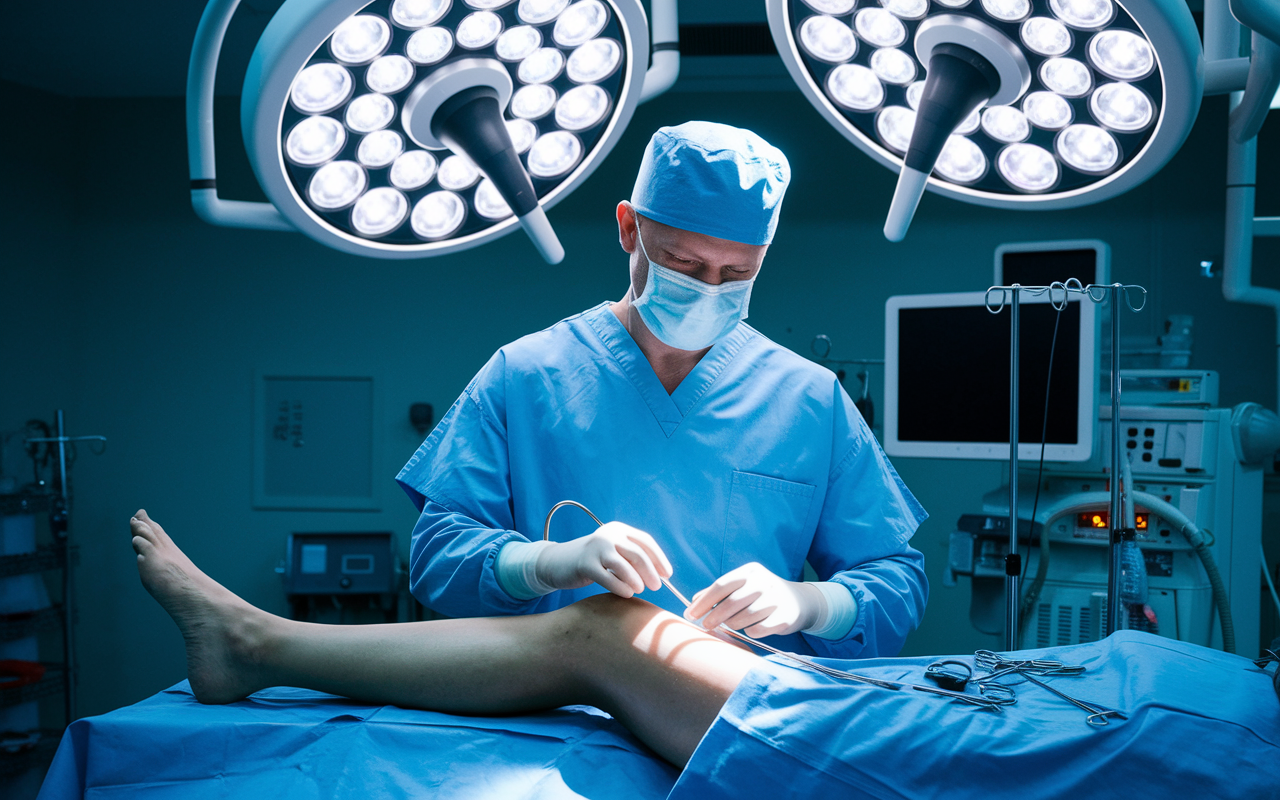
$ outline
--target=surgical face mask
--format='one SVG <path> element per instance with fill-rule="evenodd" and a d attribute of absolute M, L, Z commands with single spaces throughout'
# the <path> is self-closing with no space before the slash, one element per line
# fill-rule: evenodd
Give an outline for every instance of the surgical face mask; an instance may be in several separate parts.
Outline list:
<path fill-rule="evenodd" d="M 648 276 L 643 293 L 632 302 L 647 327 L 663 343 L 677 349 L 695 351 L 710 347 L 733 330 L 740 321 L 747 318 L 750 295 L 755 278 L 712 285 L 657 264 L 647 254 L 637 224 L 637 242 L 649 265 Z"/>

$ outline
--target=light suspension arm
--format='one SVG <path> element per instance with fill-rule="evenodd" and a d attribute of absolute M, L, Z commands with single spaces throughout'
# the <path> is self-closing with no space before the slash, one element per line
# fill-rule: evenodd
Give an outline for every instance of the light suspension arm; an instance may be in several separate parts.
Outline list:
<path fill-rule="evenodd" d="M 203 13 L 198 27 L 189 65 L 186 98 L 189 170 L 190 174 L 192 205 L 198 216 L 208 223 L 220 226 L 289 231 L 296 230 L 272 204 L 223 200 L 217 197 L 213 120 L 213 104 L 217 64 L 226 29 L 240 0 L 210 0 Z"/>
<path fill-rule="evenodd" d="M 639 102 L 643 103 L 667 91 L 678 79 L 680 64 L 677 0 L 651 0 L 652 63 L 646 73 Z"/>
<path fill-rule="evenodd" d="M 1243 97 L 1230 116 L 1230 135 L 1239 144 L 1257 136 L 1270 109 L 1270 105 L 1280 85 L 1280 45 L 1255 30 L 1252 34 L 1252 55 Z"/>

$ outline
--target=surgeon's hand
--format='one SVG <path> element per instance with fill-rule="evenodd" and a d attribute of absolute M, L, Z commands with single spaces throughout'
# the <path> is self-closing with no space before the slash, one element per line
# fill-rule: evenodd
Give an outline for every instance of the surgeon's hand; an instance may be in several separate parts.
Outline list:
<path fill-rule="evenodd" d="M 669 577 L 674 570 L 667 557 L 650 534 L 621 522 L 611 521 L 589 535 L 572 541 L 552 544 L 539 554 L 535 569 L 537 579 L 556 589 L 573 589 L 596 583 L 620 597 L 631 597 L 647 588 L 657 591 L 661 586 L 660 577 Z"/>
<path fill-rule="evenodd" d="M 759 563 L 752 562 L 729 572 L 693 596 L 690 606 L 684 616 L 691 620 L 700 620 L 704 628 L 711 630 L 722 624 L 756 638 L 791 633 L 812 627 L 825 601 L 818 589 L 805 583 L 786 580 L 774 574 Z"/>

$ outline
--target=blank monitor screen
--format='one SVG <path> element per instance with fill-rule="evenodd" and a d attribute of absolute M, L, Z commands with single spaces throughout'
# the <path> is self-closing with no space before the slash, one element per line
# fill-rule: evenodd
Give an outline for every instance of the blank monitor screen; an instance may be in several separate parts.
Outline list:
<path fill-rule="evenodd" d="M 1010 405 L 1010 309 L 1007 305 L 998 315 L 988 312 L 982 293 L 893 297 L 887 305 L 886 372 L 886 449 L 893 455 L 1002 459 L 1008 457 Z M 1020 412 L 1018 437 L 1020 457 L 1038 457 L 1042 431 L 1045 435 L 1046 457 L 1051 460 L 1086 460 L 1091 453 L 1093 433 L 1094 351 L 1093 304 L 1072 300 L 1060 314 L 1042 297 L 1023 297 L 1020 306 Z M 1050 385 L 1049 364 L 1055 321 L 1059 324 Z M 1051 395 L 1045 427 L 1045 388 Z"/>

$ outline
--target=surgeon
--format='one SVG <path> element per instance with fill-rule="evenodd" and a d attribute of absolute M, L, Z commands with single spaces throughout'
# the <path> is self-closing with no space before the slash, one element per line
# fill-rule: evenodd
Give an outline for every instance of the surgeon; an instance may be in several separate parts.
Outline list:
<path fill-rule="evenodd" d="M 791 170 L 783 153 L 752 132 L 706 121 L 659 129 L 645 151 L 631 199 L 616 206 L 620 245 L 629 258 L 630 285 L 621 301 L 606 302 L 503 347 L 485 365 L 396 478 L 422 512 L 411 539 L 411 590 L 426 606 L 451 617 L 546 613 L 605 590 L 626 598 L 636 594 L 712 629 L 721 623 L 791 652 L 834 657 L 894 655 L 922 616 L 928 594 L 922 554 L 907 544 L 926 514 L 898 476 L 833 373 L 768 340 L 742 321 L 777 222 Z M 543 542 L 546 514 L 562 500 L 577 501 L 607 522 L 600 527 L 575 507 L 558 511 Z M 659 582 L 662 576 L 693 600 L 688 610 Z M 806 560 L 820 580 L 802 582 Z"/>

